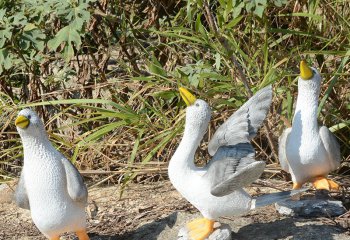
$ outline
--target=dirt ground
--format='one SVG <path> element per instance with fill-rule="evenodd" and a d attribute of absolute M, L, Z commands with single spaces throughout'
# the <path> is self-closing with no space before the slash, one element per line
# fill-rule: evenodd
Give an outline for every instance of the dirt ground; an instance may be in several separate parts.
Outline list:
<path fill-rule="evenodd" d="M 178 230 L 188 221 L 199 216 L 198 212 L 177 193 L 168 181 L 156 182 L 158 183 L 140 184 L 130 184 L 121 198 L 118 186 L 89 189 L 89 204 L 87 208 L 88 222 L 88 230 L 91 240 L 157 240 L 168 240 L 177 239 Z M 320 218 L 308 219 L 285 217 L 278 214 L 273 205 L 252 211 L 242 216 L 219 219 L 222 222 L 227 223 L 233 228 L 233 239 L 315 239 L 322 240 L 332 239 L 341 240 L 350 239 L 350 232 L 347 226 L 350 215 L 347 213 L 339 218 Z M 45 239 L 32 222 L 29 211 L 17 208 L 11 201 L 11 190 L 0 191 L 0 239 L 39 240 Z M 274 191 L 271 187 L 250 187 L 248 191 L 254 195 Z M 60 239 L 75 239 L 73 234 L 66 234 Z"/>

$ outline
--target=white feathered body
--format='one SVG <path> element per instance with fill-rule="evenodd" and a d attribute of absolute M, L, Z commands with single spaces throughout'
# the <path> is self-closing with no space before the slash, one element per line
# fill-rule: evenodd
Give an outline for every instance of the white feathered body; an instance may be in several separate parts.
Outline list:
<path fill-rule="evenodd" d="M 194 161 L 194 155 L 199 143 L 203 136 L 203 134 L 197 133 L 190 128 L 186 128 L 185 132 L 182 140 L 171 160 L 169 164 L 168 172 L 170 180 L 179 193 L 198 209 L 205 218 L 212 219 L 216 219 L 222 216 L 230 216 L 243 214 L 250 210 L 252 197 L 242 189 L 235 191 L 232 193 L 222 197 L 217 197 L 211 194 L 210 188 L 211 184 L 208 179 L 202 176 L 206 173 L 205 167 L 202 169 L 195 166 Z"/>
<path fill-rule="evenodd" d="M 194 171 L 183 172 L 182 176 L 177 176 L 175 171 L 171 171 L 172 167 L 176 167 L 175 163 L 174 165 L 169 168 L 169 176 L 171 181 L 173 185 L 181 195 L 185 198 L 194 206 L 198 209 L 205 218 L 210 219 L 217 219 L 222 216 L 230 216 L 244 214 L 250 210 L 251 199 L 250 195 L 246 193 L 243 189 L 236 191 L 228 195 L 221 197 L 217 197 L 210 194 L 210 184 L 203 179 L 199 174 Z"/>
<path fill-rule="evenodd" d="M 281 163 L 283 169 L 291 173 L 293 182 L 304 183 L 312 180 L 316 177 L 326 177 L 330 171 L 334 170 L 333 160 L 328 158 L 329 156 L 325 148 L 319 133 L 320 129 L 317 120 L 318 99 L 319 93 L 319 83 L 299 79 L 298 84 L 298 95 L 292 128 L 287 129 L 286 132 L 287 136 L 285 146 L 285 152 L 287 163 Z"/>
<path fill-rule="evenodd" d="M 48 140 L 41 142 L 33 138 L 27 139 L 23 142 L 24 152 L 24 161 L 23 174 L 29 201 L 32 218 L 39 230 L 48 236 L 53 236 L 58 235 L 63 232 L 67 232 L 85 229 L 86 221 L 84 204 L 72 200 L 68 193 L 66 175 L 64 167 L 61 161 L 63 156 L 54 148 Z"/>

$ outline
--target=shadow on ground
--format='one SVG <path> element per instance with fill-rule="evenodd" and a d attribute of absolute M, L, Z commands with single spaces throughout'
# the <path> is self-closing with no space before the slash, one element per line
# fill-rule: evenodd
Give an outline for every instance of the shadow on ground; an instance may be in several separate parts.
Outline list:
<path fill-rule="evenodd" d="M 166 229 L 172 229 L 176 222 L 178 213 L 176 212 L 175 212 L 164 218 L 154 222 L 148 223 L 138 228 L 131 232 L 122 235 L 116 236 L 107 236 L 97 235 L 91 234 L 91 240 L 134 240 L 138 239 L 153 240 L 162 239 L 158 236 Z"/>
<path fill-rule="evenodd" d="M 243 216 L 222 221 L 229 224 L 234 230 L 232 240 L 248 240 L 252 239 L 257 240 L 286 239 L 309 240 L 343 240 L 350 239 L 349 232 L 344 228 L 337 226 L 331 220 L 324 218 L 314 219 L 292 218 L 285 218 L 277 220 L 260 223 L 247 221 L 246 217 Z M 192 214 L 181 212 L 175 212 L 164 218 L 154 222 L 146 224 L 127 234 L 116 236 L 105 236 L 97 235 L 91 238 L 91 240 L 133 240 L 137 239 L 152 240 L 176 240 L 178 231 L 187 221 L 200 216 L 197 214 Z"/>

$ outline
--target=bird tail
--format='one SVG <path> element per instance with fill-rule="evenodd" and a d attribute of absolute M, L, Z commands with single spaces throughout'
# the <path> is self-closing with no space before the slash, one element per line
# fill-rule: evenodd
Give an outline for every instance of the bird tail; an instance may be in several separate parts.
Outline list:
<path fill-rule="evenodd" d="M 301 189 L 288 191 L 285 191 L 267 194 L 254 198 L 253 199 L 251 205 L 251 209 L 254 209 L 265 206 L 288 199 L 293 196 L 299 194 L 308 190 L 307 188 L 305 188 Z"/>

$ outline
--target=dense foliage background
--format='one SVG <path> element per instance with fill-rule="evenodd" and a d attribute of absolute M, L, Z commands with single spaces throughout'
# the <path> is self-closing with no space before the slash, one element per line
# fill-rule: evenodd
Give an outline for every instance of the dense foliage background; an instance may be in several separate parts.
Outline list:
<path fill-rule="evenodd" d="M 199 163 L 207 156 L 206 143 L 215 130 L 215 126 L 223 121 L 248 99 L 251 94 L 267 84 L 273 84 L 275 93 L 271 113 L 255 143 L 259 158 L 266 160 L 269 176 L 281 176 L 277 158 L 278 138 L 282 130 L 291 123 L 297 91 L 298 64 L 303 58 L 319 69 L 323 76 L 318 119 L 333 130 L 339 141 L 343 157 L 342 166 L 337 174 L 347 180 L 350 166 L 350 123 L 349 118 L 350 102 L 349 62 L 350 50 L 350 3 L 346 0 L 329 1 L 325 0 L 294 1 L 278 0 L 153 0 L 149 1 L 85 0 L 1 0 L 0 5 L 0 113 L 0 183 L 18 176 L 22 163 L 21 143 L 14 125 L 15 116 L 20 108 L 31 106 L 44 118 L 51 141 L 96 185 L 109 181 L 125 183 L 129 180 L 156 180 L 166 176 L 166 166 L 180 139 L 184 123 L 184 105 L 176 89 L 180 86 L 186 86 L 199 97 L 208 101 L 213 109 L 212 124 L 198 154 Z"/>

